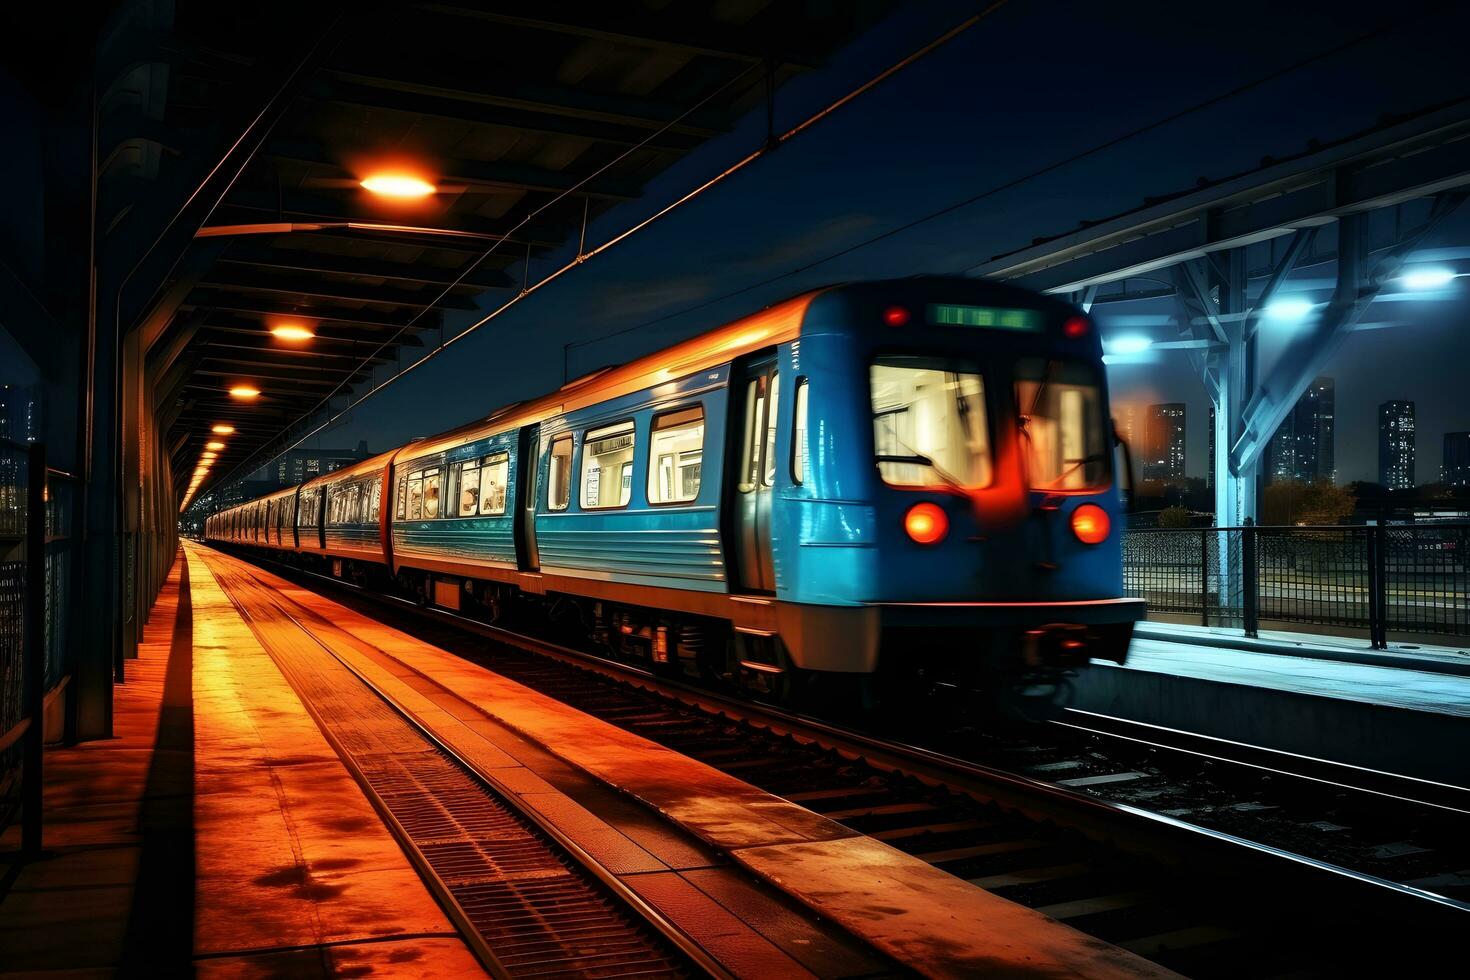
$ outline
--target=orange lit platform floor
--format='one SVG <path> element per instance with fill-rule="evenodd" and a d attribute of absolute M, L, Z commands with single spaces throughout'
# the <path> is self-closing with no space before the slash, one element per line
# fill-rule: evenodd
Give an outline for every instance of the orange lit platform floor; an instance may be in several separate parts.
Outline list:
<path fill-rule="evenodd" d="M 115 690 L 115 738 L 46 751 L 44 858 L 11 870 L 0 904 L 0 975 L 128 976 L 204 976 L 477 975 L 481 968 L 332 750 L 201 561 L 178 561 L 148 623 L 138 659 L 127 663 L 127 681 Z M 12 828 L 0 848 L 12 854 L 19 843 Z"/>
<path fill-rule="evenodd" d="M 228 975 L 475 975 L 479 967 L 332 745 L 326 707 L 297 695 L 307 670 L 334 684 L 369 684 L 380 699 L 415 718 L 486 783 L 650 909 L 718 967 L 740 977 L 883 975 L 907 969 L 947 976 L 1028 973 L 1101 977 L 1159 975 L 1161 969 L 692 759 L 584 714 L 231 557 L 188 543 L 149 627 L 149 640 L 118 694 L 118 739 L 48 753 L 47 859 L 23 868 L 0 904 L 0 973 L 135 967 L 154 976 L 182 966 Z"/>

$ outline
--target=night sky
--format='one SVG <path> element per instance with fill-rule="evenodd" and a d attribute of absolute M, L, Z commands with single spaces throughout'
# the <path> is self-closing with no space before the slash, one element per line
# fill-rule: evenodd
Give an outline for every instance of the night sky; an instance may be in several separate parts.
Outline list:
<path fill-rule="evenodd" d="M 1298 153 L 1311 137 L 1327 142 L 1372 126 L 1386 113 L 1408 113 L 1470 95 L 1470 66 L 1463 54 L 1470 4 L 1233 3 L 1228 4 L 1015 2 L 718 188 L 525 300 L 308 441 L 307 447 L 349 447 L 366 438 L 375 451 L 488 414 L 496 406 L 547 391 L 596 367 L 629 359 L 812 287 L 834 282 L 933 273 L 962 273 L 993 256 L 1139 205 L 1143 199 L 1258 166 L 1262 156 Z M 1432 301 L 1385 303 L 1364 319 L 1395 326 L 1354 333 L 1326 372 L 1337 379 L 1339 480 L 1372 479 L 1376 473 L 1376 405 L 1391 397 L 1419 403 L 1418 481 L 1435 479 L 1442 431 L 1470 428 L 1470 399 L 1463 397 L 1470 285 Z M 910 3 L 828 66 L 778 92 L 778 124 L 788 127 L 970 14 L 974 3 Z M 588 246 L 601 242 L 711 176 L 761 142 L 766 121 L 760 111 L 734 132 L 703 147 L 652 182 L 643 196 L 592 223 Z M 1181 354 L 1109 368 L 1118 401 L 1184 400 L 1190 407 L 1188 471 L 1204 474 L 1206 398 Z M 1424 247 L 1470 246 L 1469 205 Z M 1214 104 L 1093 153 L 1089 151 L 1213 99 Z M 564 255 L 532 261 L 532 282 L 566 260 Z M 894 229 L 973 197 L 979 200 L 896 233 Z M 450 337 L 478 318 L 470 315 L 445 327 Z M 481 298 L 488 310 L 508 298 L 502 291 Z M 1099 308 L 1105 338 L 1119 330 Z M 1242 93 L 1219 98 L 1258 79 L 1271 79 Z"/>

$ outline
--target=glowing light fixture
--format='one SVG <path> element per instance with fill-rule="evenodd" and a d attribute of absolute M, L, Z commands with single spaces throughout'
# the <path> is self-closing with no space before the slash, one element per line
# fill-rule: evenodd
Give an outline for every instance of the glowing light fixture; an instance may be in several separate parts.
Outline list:
<path fill-rule="evenodd" d="M 901 306 L 892 306 L 885 310 L 883 316 L 884 322 L 888 325 L 894 327 L 900 327 L 905 325 L 911 320 L 911 315 L 909 310 Z"/>
<path fill-rule="evenodd" d="M 279 339 L 289 341 L 303 341 L 311 339 L 315 336 L 313 331 L 300 324 L 291 323 L 277 325 L 270 330 L 271 334 Z"/>
<path fill-rule="evenodd" d="M 1149 349 L 1153 343 L 1152 339 L 1144 335 L 1130 334 L 1112 338 L 1105 342 L 1105 347 L 1108 353 L 1124 355 L 1141 353 Z"/>
<path fill-rule="evenodd" d="M 909 537 L 917 543 L 924 545 L 931 545 L 942 541 L 948 532 L 949 524 L 947 514 L 935 503 L 924 501 L 916 504 L 907 511 L 904 518 L 904 528 Z"/>
<path fill-rule="evenodd" d="M 361 187 L 373 193 L 383 196 L 407 199 L 422 198 L 436 193 L 436 186 L 417 177 L 404 174 L 377 174 L 369 177 L 361 181 Z"/>
<path fill-rule="evenodd" d="M 1272 319 L 1283 321 L 1300 321 L 1311 313 L 1314 305 L 1310 300 L 1298 297 L 1288 297 L 1272 301 L 1264 309 L 1264 315 Z"/>
<path fill-rule="evenodd" d="M 222 441 L 214 440 L 216 441 L 210 441 L 205 444 L 205 449 L 210 450 L 222 450 L 226 448 L 226 444 Z"/>
<path fill-rule="evenodd" d="M 217 424 L 212 427 L 212 433 L 224 435 L 233 434 L 236 430 L 234 426 L 226 424 Z"/>
<path fill-rule="evenodd" d="M 237 385 L 229 388 L 229 394 L 236 399 L 249 400 L 258 397 L 261 393 L 259 389 L 248 385 Z"/>
<path fill-rule="evenodd" d="M 1452 269 L 1441 267 L 1417 267 L 1408 269 L 1400 278 L 1400 282 L 1405 288 L 1413 290 L 1429 290 L 1442 288 L 1450 284 L 1458 276 Z"/>
<path fill-rule="evenodd" d="M 1086 336 L 1090 328 L 1088 320 L 1082 316 L 1072 316 L 1064 323 L 1063 332 L 1067 338 L 1076 339 Z"/>

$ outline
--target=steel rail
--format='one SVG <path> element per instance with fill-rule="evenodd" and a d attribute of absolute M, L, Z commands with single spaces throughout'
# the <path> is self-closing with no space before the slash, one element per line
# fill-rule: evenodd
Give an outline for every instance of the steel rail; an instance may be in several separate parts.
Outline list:
<path fill-rule="evenodd" d="M 1386 802 L 1431 808 L 1448 814 L 1470 816 L 1470 788 L 1320 758 L 1069 707 L 1063 718 L 1050 722 L 1054 726 L 1084 735 L 1127 743 L 1167 753 L 1221 763 L 1374 797 Z"/>

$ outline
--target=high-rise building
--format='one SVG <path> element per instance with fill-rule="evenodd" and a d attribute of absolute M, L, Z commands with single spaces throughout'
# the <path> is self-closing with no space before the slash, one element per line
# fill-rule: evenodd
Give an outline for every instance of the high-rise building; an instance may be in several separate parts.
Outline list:
<path fill-rule="evenodd" d="M 34 442 L 39 436 L 39 407 L 36 390 L 29 387 L 9 384 L 0 386 L 0 438 L 22 443 Z"/>
<path fill-rule="evenodd" d="M 1452 487 L 1470 487 L 1470 432 L 1445 432 L 1443 439 L 1443 460 L 1441 478 L 1444 485 Z"/>
<path fill-rule="evenodd" d="M 1415 486 L 1415 402 L 1407 400 L 1391 400 L 1380 404 L 1378 411 L 1378 483 L 1390 490 L 1405 490 Z"/>
<path fill-rule="evenodd" d="M 1114 422 L 1119 433 L 1135 455 L 1140 451 L 1141 447 L 1136 438 L 1137 420 L 1137 407 L 1131 403 L 1114 403 Z"/>
<path fill-rule="evenodd" d="M 1215 408 L 1210 404 L 1208 411 L 1207 439 L 1208 443 L 1207 458 L 1207 466 L 1205 474 L 1206 488 L 1213 489 L 1215 476 L 1216 456 Z"/>
<path fill-rule="evenodd" d="M 19 385 L 0 385 L 0 437 L 15 443 L 30 443 L 39 439 L 40 417 L 37 390 Z M 7 515 L 14 517 L 20 513 L 26 491 L 22 478 L 23 454 L 8 450 L 0 453 L 0 521 Z"/>
<path fill-rule="evenodd" d="M 1267 446 L 1265 472 L 1267 481 L 1335 482 L 1335 384 L 1331 377 L 1317 377 L 1283 420 Z"/>
<path fill-rule="evenodd" d="M 276 485 L 280 487 L 292 486 L 348 466 L 367 458 L 370 454 L 366 441 L 360 441 L 356 450 L 323 450 L 293 449 L 277 458 L 275 467 Z"/>
<path fill-rule="evenodd" d="M 1143 475 L 1144 479 L 1167 481 L 1184 479 L 1185 473 L 1186 436 L 1186 406 L 1182 403 L 1151 404 L 1147 409 Z"/>

